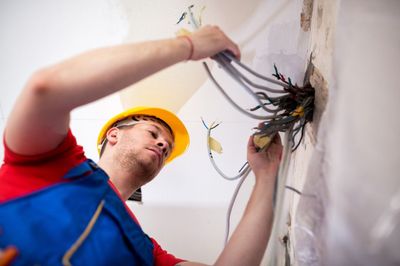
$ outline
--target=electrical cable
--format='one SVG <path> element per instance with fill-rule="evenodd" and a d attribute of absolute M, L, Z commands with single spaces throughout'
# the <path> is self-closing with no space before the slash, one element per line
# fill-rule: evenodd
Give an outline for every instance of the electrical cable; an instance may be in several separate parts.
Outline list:
<path fill-rule="evenodd" d="M 211 130 L 215 128 L 219 125 L 214 122 L 208 127 L 202 118 L 201 119 L 203 124 L 207 129 L 207 146 L 209 158 L 212 164 L 218 173 L 225 179 L 232 181 L 241 178 L 238 183 L 233 194 L 227 211 L 226 218 L 226 230 L 225 234 L 224 245 L 226 245 L 228 241 L 230 229 L 230 219 L 233 208 L 235 202 L 240 189 L 246 178 L 251 171 L 251 169 L 247 161 L 240 169 L 238 175 L 233 177 L 229 177 L 222 172 L 216 164 L 213 157 L 210 144 Z M 257 152 L 264 152 L 269 146 L 272 143 L 270 142 Z M 275 135 L 271 135 L 271 139 L 273 139 Z"/>
<path fill-rule="evenodd" d="M 220 124 L 214 125 L 215 122 L 214 122 L 208 127 L 207 128 L 207 149 L 210 161 L 215 170 L 225 179 L 230 181 L 238 179 L 244 175 L 250 168 L 248 164 L 247 164 L 239 170 L 239 174 L 234 176 L 227 176 L 217 165 L 213 157 L 213 155 L 211 151 L 210 141 L 211 135 L 211 130 L 215 128 Z M 205 124 L 204 121 L 203 124 Z"/>
<path fill-rule="evenodd" d="M 202 25 L 199 23 L 198 22 L 194 16 L 192 10 L 191 10 L 194 6 L 195 5 L 190 5 L 188 8 L 189 17 L 191 21 L 192 25 L 192 27 L 195 29 L 197 29 Z"/>
<path fill-rule="evenodd" d="M 278 85 L 283 86 L 281 87 L 287 88 L 290 86 L 282 82 L 277 81 L 273 79 L 260 74 L 256 72 L 244 64 L 240 62 L 237 58 L 228 52 L 222 52 L 224 56 L 228 57 L 231 60 L 244 69 L 255 76 L 259 78 L 275 84 Z M 275 91 L 278 92 L 282 92 L 279 90 Z"/>
<path fill-rule="evenodd" d="M 225 236 L 224 245 L 225 247 L 228 241 L 230 229 L 230 221 L 231 213 L 233 209 L 234 204 L 239 191 L 243 183 L 247 177 L 251 170 L 250 168 L 247 168 L 246 173 L 245 171 L 242 177 L 239 181 L 232 196 L 227 212 L 226 217 L 226 229 Z"/>
<path fill-rule="evenodd" d="M 239 61 L 233 56 L 228 52 L 222 52 L 216 56 L 216 60 L 218 63 L 221 59 L 226 62 L 225 63 L 225 64 L 229 64 L 241 78 L 251 85 L 257 88 L 273 93 L 287 93 L 287 91 L 283 90 L 273 89 L 264 85 L 260 85 L 255 83 L 250 80 L 233 66 L 230 62 L 232 61 L 246 70 L 251 70 L 248 72 L 259 78 L 261 76 L 263 80 L 266 80 L 270 82 L 273 81 L 272 83 L 282 86 L 283 86 L 285 89 L 287 85 L 281 82 L 277 82 L 274 80 L 261 75 L 257 73 L 250 69 Z"/>
<path fill-rule="evenodd" d="M 230 219 L 232 210 L 238 194 L 241 187 L 248 175 L 251 171 L 251 169 L 248 165 L 248 161 L 244 164 L 248 166 L 244 167 L 244 166 L 240 169 L 244 168 L 245 169 L 243 172 L 242 177 L 239 181 L 232 196 L 227 212 L 226 219 L 226 229 L 224 245 L 226 246 L 226 245 L 228 241 L 230 229 Z M 259 150 L 258 152 L 264 152 L 269 146 L 272 142 L 269 142 L 269 143 Z M 275 136 L 274 134 L 272 137 L 271 135 L 271 141 Z"/>
<path fill-rule="evenodd" d="M 205 62 L 203 62 L 203 66 L 204 66 L 209 77 L 227 100 L 240 112 L 252 118 L 262 120 L 270 119 L 276 117 L 274 116 L 264 116 L 256 115 L 247 111 L 243 109 L 230 98 L 229 96 L 218 83 L 212 74 L 208 66 Z"/>
<path fill-rule="evenodd" d="M 232 70 L 231 65 L 224 62 L 223 64 L 224 64 L 223 70 L 229 75 L 248 92 L 256 101 L 260 104 L 261 108 L 268 112 L 272 113 L 274 111 L 264 106 L 257 94 L 256 94 L 239 78 L 235 75 L 234 70 Z"/>
<path fill-rule="evenodd" d="M 292 129 L 289 129 L 285 134 L 283 143 L 283 147 L 284 147 L 282 160 L 279 168 L 274 194 L 274 200 L 273 204 L 274 214 L 274 219 L 271 231 L 270 239 L 278 240 L 280 236 L 279 227 L 286 223 L 285 217 L 282 217 L 281 213 L 284 212 L 283 207 L 285 206 L 284 203 L 285 186 L 287 181 L 287 173 L 289 169 L 290 161 L 290 151 L 292 135 Z M 276 245 L 280 242 L 272 241 L 269 247 L 272 253 L 271 254 L 275 254 Z M 276 257 L 271 257 L 273 258 L 269 258 L 269 263 L 266 265 L 277 265 Z"/>
<path fill-rule="evenodd" d="M 243 88 L 245 88 L 248 93 L 257 101 L 264 110 L 271 113 L 275 111 L 264 106 L 264 105 L 261 101 L 259 96 L 255 93 L 240 79 L 241 75 L 230 63 L 224 62 L 223 59 L 220 63 L 221 66 L 221 62 L 223 67 L 222 67 L 224 71 L 240 84 Z M 266 97 L 269 101 L 269 97 L 267 96 Z"/>

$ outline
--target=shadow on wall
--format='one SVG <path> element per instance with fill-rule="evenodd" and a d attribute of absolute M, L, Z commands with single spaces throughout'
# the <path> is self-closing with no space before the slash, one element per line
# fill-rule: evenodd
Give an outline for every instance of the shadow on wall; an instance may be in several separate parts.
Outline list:
<path fill-rule="evenodd" d="M 189 5 L 195 4 L 195 10 L 205 6 L 202 18 L 204 24 L 218 25 L 238 42 L 243 51 L 242 60 L 249 60 L 254 54 L 254 50 L 245 50 L 247 45 L 278 16 L 282 13 L 290 1 L 286 1 L 276 8 L 272 14 L 265 16 L 260 11 L 265 9 L 266 2 L 258 0 L 247 1 L 244 6 L 241 0 L 227 1 L 155 1 L 151 2 L 120 0 L 119 7 L 129 26 L 125 41 L 136 41 L 160 38 L 171 38 L 182 27 L 190 29 L 191 25 L 182 23 L 176 26 L 177 20 Z M 182 64 L 178 64 L 160 72 L 140 82 L 121 92 L 121 100 L 125 109 L 135 105 L 155 105 L 169 109 L 177 113 L 196 91 L 206 81 L 206 74 L 200 63 L 187 62 Z M 145 27 L 142 22 L 146 21 Z M 170 96 L 174 95 L 173 100 Z"/>

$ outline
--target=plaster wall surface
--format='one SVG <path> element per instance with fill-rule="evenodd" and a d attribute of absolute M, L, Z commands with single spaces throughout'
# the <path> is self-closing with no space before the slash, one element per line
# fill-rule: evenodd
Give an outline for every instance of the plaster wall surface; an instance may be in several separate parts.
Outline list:
<path fill-rule="evenodd" d="M 400 121 L 397 116 L 400 93 L 397 77 L 400 66 L 400 2 L 388 0 L 384 1 L 352 1 L 341 1 L 338 19 L 334 63 L 335 86 L 332 104 L 328 110 L 331 123 L 327 136 L 327 155 L 329 159 L 327 179 L 331 204 L 327 210 L 326 227 L 328 265 L 400 265 L 400 256 L 398 250 L 400 243 L 400 182 L 399 177 L 400 163 Z"/>
<path fill-rule="evenodd" d="M 400 155 L 398 151 L 399 143 L 400 124 L 394 115 L 400 94 L 394 78 L 399 67 L 400 21 L 397 15 L 400 9 L 399 1 L 383 1 L 378 3 L 374 1 L 321 1 L 315 0 L 313 6 L 313 15 L 311 21 L 311 51 L 315 57 L 313 62 L 318 74 L 310 79 L 316 89 L 316 111 L 318 124 L 311 127 L 308 136 L 315 136 L 315 146 L 310 160 L 300 199 L 296 205 L 294 200 L 291 206 L 291 221 L 288 227 L 291 232 L 291 260 L 294 265 L 398 265 L 400 261 L 397 250 L 399 244 L 399 183 L 398 178 Z M 292 163 L 298 160 L 300 164 L 306 164 L 303 150 L 300 157 L 294 156 Z M 301 177 L 301 172 L 293 171 L 293 178 Z M 384 75 L 377 75 L 382 67 L 385 68 Z M 325 106 L 327 111 L 318 114 Z"/>
<path fill-rule="evenodd" d="M 323 239 L 323 227 L 328 200 L 325 169 L 326 157 L 325 153 L 326 145 L 326 131 L 330 126 L 330 122 L 326 121 L 325 114 L 331 88 L 334 83 L 334 78 L 332 73 L 333 65 L 333 54 L 335 45 L 337 10 L 339 5 L 339 1 L 316 0 L 312 1 L 309 52 L 312 66 L 307 74 L 310 83 L 315 89 L 315 107 L 313 120 L 307 129 L 304 144 L 292 157 L 292 168 L 288 178 L 302 191 L 303 195 L 293 195 L 289 217 L 290 247 L 291 262 L 295 265 L 321 265 L 321 257 L 325 250 L 325 245 Z M 309 4 L 305 0 L 304 5 Z"/>

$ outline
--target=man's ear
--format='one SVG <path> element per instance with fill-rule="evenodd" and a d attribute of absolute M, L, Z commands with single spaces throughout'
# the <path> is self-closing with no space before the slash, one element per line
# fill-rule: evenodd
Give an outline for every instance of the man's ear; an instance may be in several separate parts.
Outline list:
<path fill-rule="evenodd" d="M 107 140 L 110 145 L 114 145 L 118 142 L 119 136 L 119 129 L 116 127 L 112 127 L 107 131 L 106 136 Z"/>

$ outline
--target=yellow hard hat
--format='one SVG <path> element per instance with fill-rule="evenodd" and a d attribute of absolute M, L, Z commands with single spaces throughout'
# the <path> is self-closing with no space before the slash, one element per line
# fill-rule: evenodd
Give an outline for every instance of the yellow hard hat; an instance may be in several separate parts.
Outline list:
<path fill-rule="evenodd" d="M 102 128 L 98 136 L 97 143 L 97 148 L 100 155 L 101 146 L 106 136 L 107 131 L 117 122 L 125 119 L 132 116 L 137 115 L 147 115 L 156 117 L 162 120 L 167 124 L 168 124 L 172 131 L 174 136 L 174 146 L 170 156 L 166 159 L 166 163 L 171 161 L 178 156 L 184 153 L 189 144 L 190 140 L 188 132 L 186 128 L 183 123 L 176 115 L 169 111 L 164 109 L 153 107 L 134 107 L 123 112 L 115 116 L 106 122 L 106 123 Z"/>

